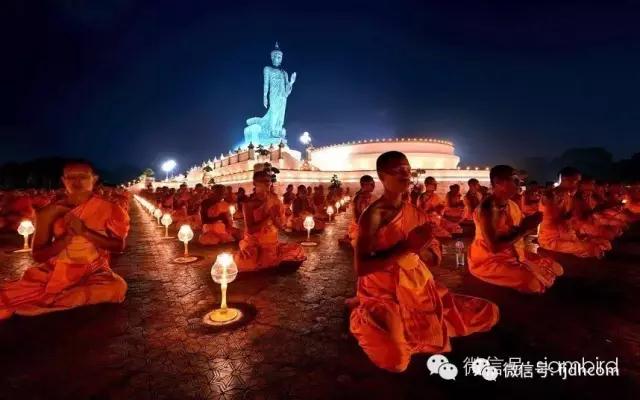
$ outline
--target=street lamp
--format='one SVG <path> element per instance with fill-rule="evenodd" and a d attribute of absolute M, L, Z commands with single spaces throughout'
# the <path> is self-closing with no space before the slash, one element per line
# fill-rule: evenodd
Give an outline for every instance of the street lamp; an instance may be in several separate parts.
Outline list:
<path fill-rule="evenodd" d="M 168 177 L 170 172 L 175 168 L 177 164 L 175 161 L 171 159 L 166 161 L 161 165 L 161 169 L 166 173 L 166 179 L 168 182 Z"/>

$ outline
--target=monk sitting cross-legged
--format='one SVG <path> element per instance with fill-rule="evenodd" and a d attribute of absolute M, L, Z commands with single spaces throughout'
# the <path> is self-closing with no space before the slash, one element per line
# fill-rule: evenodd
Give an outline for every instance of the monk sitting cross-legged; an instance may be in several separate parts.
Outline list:
<path fill-rule="evenodd" d="M 237 241 L 241 235 L 238 229 L 233 226 L 233 222 L 229 210 L 230 205 L 224 200 L 225 194 L 225 187 L 222 185 L 214 185 L 211 196 L 201 202 L 201 218 L 203 222 L 202 231 L 198 239 L 200 244 L 205 245 L 215 245 Z"/>
<path fill-rule="evenodd" d="M 375 188 L 375 180 L 369 175 L 365 175 L 360 178 L 360 190 L 356 193 L 352 202 L 353 217 L 348 228 L 347 234 L 343 238 L 338 241 L 342 244 L 354 246 L 358 231 L 358 221 L 361 215 L 368 206 L 372 203 L 373 199 L 372 194 Z"/>
<path fill-rule="evenodd" d="M 124 301 L 127 285 L 121 277 L 112 271 L 109 265 L 109 253 L 123 251 L 129 227 L 129 217 L 121 207 L 91 193 L 97 179 L 91 166 L 82 162 L 65 165 L 62 181 L 66 189 L 66 197 L 60 201 L 44 207 L 37 215 L 33 247 L 33 258 L 40 264 L 26 270 L 20 280 L 0 284 L 0 319 L 9 317 L 13 314 L 32 316 L 92 304 L 109 302 L 118 303 Z"/>
<path fill-rule="evenodd" d="M 527 232 L 536 228 L 542 219 L 542 215 L 539 211 L 523 219 L 519 206 L 511 199 L 516 192 L 518 187 L 514 181 L 518 179 L 514 174 L 513 168 L 505 165 L 498 165 L 489 172 L 494 193 L 484 200 L 474 213 L 475 231 L 475 238 L 469 250 L 469 272 L 481 280 L 500 286 L 510 287 L 522 292 L 541 293 L 553 284 L 556 277 L 563 274 L 563 268 L 552 259 L 541 257 L 536 254 L 526 251 L 523 238 Z"/>
<path fill-rule="evenodd" d="M 488 330 L 498 322 L 499 314 L 497 305 L 482 299 L 452 294 L 447 288 L 436 282 L 428 267 L 438 264 L 441 258 L 440 245 L 433 235 L 426 215 L 411 204 L 401 199 L 411 183 L 411 167 L 405 155 L 399 152 L 393 151 L 381 154 L 376 163 L 378 175 L 384 187 L 384 194 L 366 209 L 360 218 L 355 255 L 355 264 L 357 276 L 357 295 L 350 319 L 350 329 L 364 351 L 373 363 L 379 367 L 394 372 L 404 371 L 408 366 L 412 353 L 438 353 L 450 351 L 450 337 L 467 335 Z"/>
<path fill-rule="evenodd" d="M 573 197 L 576 192 L 581 176 L 580 172 L 574 168 L 566 167 L 561 170 L 559 174 L 560 183 L 557 187 L 546 190 L 541 202 L 543 217 L 539 231 L 538 240 L 541 247 L 545 249 L 562 253 L 572 254 L 579 257 L 602 257 L 605 251 L 611 250 L 611 243 L 605 239 L 590 237 L 583 237 L 579 238 L 571 223 L 571 219 L 573 215 Z"/>
<path fill-rule="evenodd" d="M 283 206 L 278 196 L 270 191 L 271 183 L 271 175 L 265 170 L 254 171 L 253 180 L 255 192 L 243 206 L 245 225 L 244 237 L 239 244 L 239 250 L 234 255 L 234 259 L 240 271 L 251 271 L 275 267 L 284 262 L 301 262 L 307 259 L 301 246 L 296 243 L 278 243 L 278 228 L 282 227 L 284 217 Z"/>
<path fill-rule="evenodd" d="M 424 179 L 425 190 L 418 199 L 418 208 L 425 212 L 434 225 L 434 235 L 440 239 L 447 239 L 452 237 L 452 233 L 459 234 L 463 232 L 461 227 L 459 224 L 442 217 L 445 209 L 445 202 L 436 192 L 438 183 L 435 178 L 430 176 Z"/>

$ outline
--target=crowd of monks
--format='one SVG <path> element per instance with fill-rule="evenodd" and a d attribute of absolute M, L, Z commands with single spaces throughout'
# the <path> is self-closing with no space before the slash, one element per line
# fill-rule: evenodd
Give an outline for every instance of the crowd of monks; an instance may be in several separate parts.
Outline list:
<path fill-rule="evenodd" d="M 483 186 L 475 179 L 469 179 L 464 195 L 459 184 L 450 185 L 444 197 L 437 193 L 438 183 L 432 176 L 419 183 L 413 182 L 411 166 L 405 154 L 390 150 L 377 159 L 378 192 L 374 176 L 364 175 L 351 202 L 352 216 L 345 236 L 339 240 L 340 245 L 353 247 L 357 294 L 345 303 L 350 313 L 350 330 L 371 361 L 380 368 L 396 372 L 405 371 L 414 353 L 439 353 L 451 350 L 450 338 L 490 330 L 499 320 L 499 306 L 482 298 L 455 294 L 435 279 L 430 269 L 442 261 L 442 241 L 461 236 L 466 225 L 476 233 L 468 250 L 469 272 L 482 281 L 526 293 L 544 293 L 563 273 L 563 268 L 552 256 L 553 252 L 599 258 L 612 248 L 612 241 L 640 218 L 640 186 L 597 182 L 572 168 L 561 169 L 557 183 L 543 186 L 531 181 L 523 189 L 523 176 L 511 166 L 499 165 L 490 170 L 490 187 Z M 98 187 L 93 167 L 85 163 L 69 163 L 63 171 L 64 190 L 0 193 L 0 229 L 15 229 L 22 219 L 34 219 L 33 258 L 38 264 L 26 270 L 21 279 L 0 284 L 0 320 L 14 314 L 34 315 L 102 302 L 123 302 L 127 287 L 125 281 L 109 267 L 109 253 L 122 252 L 129 227 L 129 192 L 122 189 Z M 252 193 L 222 185 L 148 189 L 139 193 L 172 218 L 176 227 L 188 223 L 198 234 L 198 243 L 210 247 L 231 242 L 237 248 L 233 256 L 239 270 L 245 272 L 278 267 L 288 262 L 301 263 L 307 258 L 298 242 L 280 242 L 279 231 L 305 232 L 304 220 L 312 217 L 315 231 L 321 232 L 333 215 L 346 210 L 343 200 L 351 194 L 339 186 L 288 186 L 282 196 L 275 193 L 274 174 L 266 165 L 254 171 Z M 538 246 L 548 252 L 537 252 Z"/>

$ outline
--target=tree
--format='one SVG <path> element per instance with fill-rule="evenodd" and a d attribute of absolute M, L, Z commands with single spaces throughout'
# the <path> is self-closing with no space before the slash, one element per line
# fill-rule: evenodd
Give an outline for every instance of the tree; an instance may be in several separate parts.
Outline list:
<path fill-rule="evenodd" d="M 154 177 L 155 173 L 154 173 L 153 169 L 149 168 L 147 168 L 142 172 L 142 176 L 143 175 L 147 177 Z"/>
<path fill-rule="evenodd" d="M 330 184 L 330 188 L 338 188 L 341 186 L 341 182 L 336 174 L 334 174 L 331 179 Z"/>

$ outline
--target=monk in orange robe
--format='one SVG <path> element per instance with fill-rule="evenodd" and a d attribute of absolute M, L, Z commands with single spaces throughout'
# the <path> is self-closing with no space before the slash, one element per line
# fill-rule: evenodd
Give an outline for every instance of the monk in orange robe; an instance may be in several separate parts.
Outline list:
<path fill-rule="evenodd" d="M 373 192 L 375 189 L 375 180 L 369 175 L 363 175 L 360 179 L 360 189 L 353 198 L 352 203 L 353 217 L 349 225 L 347 233 L 343 238 L 339 240 L 339 243 L 347 245 L 354 246 L 358 233 L 358 221 L 361 215 L 364 211 L 373 201 Z"/>
<path fill-rule="evenodd" d="M 473 221 L 473 215 L 476 209 L 480 204 L 482 200 L 482 195 L 479 190 L 480 186 L 479 182 L 476 178 L 472 178 L 467 181 L 468 186 L 468 190 L 463 199 L 464 205 L 464 210 L 463 221 Z"/>
<path fill-rule="evenodd" d="M 322 231 L 325 227 L 325 222 L 323 218 L 315 216 L 315 209 L 310 198 L 307 194 L 307 188 L 303 185 L 299 185 L 298 187 L 296 196 L 292 204 L 292 213 L 287 224 L 290 229 L 296 232 L 307 232 L 303 225 L 305 218 L 311 216 L 314 220 L 314 231 Z"/>
<path fill-rule="evenodd" d="M 526 188 L 522 196 L 520 208 L 524 216 L 528 216 L 534 214 L 538 212 L 540 207 L 541 194 L 541 190 L 539 185 L 536 181 L 532 181 L 527 184 Z"/>
<path fill-rule="evenodd" d="M 229 210 L 229 204 L 224 200 L 225 196 L 225 187 L 222 185 L 214 185 L 211 196 L 203 201 L 201 205 L 201 218 L 203 222 L 202 231 L 198 240 L 201 245 L 215 245 L 237 241 L 241 235 L 238 229 L 234 227 Z"/>
<path fill-rule="evenodd" d="M 596 213 L 596 202 L 593 195 L 595 186 L 595 180 L 589 177 L 583 176 L 578 185 L 578 190 L 574 198 L 571 223 L 576 232 L 580 235 L 591 237 L 602 238 L 610 241 L 621 235 L 622 231 L 621 227 L 615 224 L 614 219 L 605 217 Z"/>
<path fill-rule="evenodd" d="M 605 252 L 611 249 L 611 243 L 606 239 L 583 237 L 579 238 L 571 223 L 573 207 L 573 197 L 577 190 L 581 175 L 577 168 L 567 167 L 561 170 L 559 174 L 560 183 L 557 187 L 546 190 L 541 202 L 543 217 L 539 230 L 538 239 L 540 246 L 545 249 L 562 253 L 572 254 L 579 257 L 603 257 Z"/>
<path fill-rule="evenodd" d="M 289 184 L 286 189 L 285 193 L 283 195 L 283 204 L 285 208 L 285 216 L 290 217 L 292 213 L 292 204 L 296 196 L 294 192 L 294 186 L 291 184 Z"/>
<path fill-rule="evenodd" d="M 453 294 L 444 286 L 436 282 L 428 267 L 438 264 L 441 258 L 440 244 L 432 235 L 427 216 L 410 203 L 402 201 L 402 194 L 406 192 L 411 182 L 411 168 L 405 155 L 399 152 L 393 151 L 381 154 L 376 163 L 378 175 L 384 187 L 384 194 L 366 209 L 360 218 L 355 254 L 355 264 L 357 276 L 357 296 L 350 318 L 350 330 L 368 357 L 376 366 L 392 372 L 401 372 L 407 369 L 412 353 L 439 353 L 451 351 L 450 338 L 490 330 L 498 321 L 499 313 L 496 305 L 483 299 Z"/>
<path fill-rule="evenodd" d="M 460 187 L 457 183 L 452 185 L 450 185 L 450 189 L 445 196 L 445 207 L 443 212 L 444 217 L 454 222 L 459 222 L 463 219 L 464 215 L 465 207 L 460 191 Z"/>
<path fill-rule="evenodd" d="M 631 221 L 637 221 L 640 217 L 640 182 L 634 182 L 629 190 L 626 195 L 623 203 L 631 216 Z"/>
<path fill-rule="evenodd" d="M 563 274 L 563 268 L 551 258 L 542 257 L 525 249 L 524 237 L 530 230 L 534 230 L 542 220 L 542 213 L 538 212 L 523 218 L 519 206 L 511 199 L 517 190 L 516 177 L 513 167 L 499 164 L 490 170 L 490 178 L 494 193 L 484 200 L 474 214 L 475 238 L 469 250 L 469 272 L 477 278 L 495 285 L 509 287 L 526 293 L 542 293 L 554 283 L 556 277 Z"/>
<path fill-rule="evenodd" d="M 33 244 L 33 258 L 40 264 L 26 270 L 20 280 L 0 284 L 0 318 L 7 318 L 14 314 L 30 316 L 74 308 L 80 306 L 107 302 L 118 303 L 124 301 L 127 285 L 121 277 L 111 270 L 109 263 L 109 252 L 123 252 L 129 227 L 129 217 L 121 207 L 94 195 L 92 191 L 97 178 L 91 166 L 85 163 L 73 163 L 65 166 L 62 180 L 68 195 L 61 201 L 45 207 L 38 213 Z"/>
<path fill-rule="evenodd" d="M 449 221 L 442 217 L 445 207 L 444 200 L 436 193 L 437 187 L 437 181 L 432 177 L 427 177 L 424 182 L 425 190 L 418 199 L 418 208 L 425 212 L 434 225 L 434 235 L 440 239 L 447 239 L 452 237 L 452 233 L 461 234 L 463 231 L 459 224 Z"/>
<path fill-rule="evenodd" d="M 245 225 L 244 237 L 239 244 L 239 250 L 234 255 L 234 259 L 240 271 L 252 271 L 269 268 L 277 267 L 284 262 L 301 262 L 307 259 L 301 246 L 296 243 L 278 243 L 278 229 L 283 226 L 284 219 L 283 206 L 278 196 L 270 192 L 271 176 L 266 170 L 256 170 L 253 176 L 255 192 L 243 206 Z"/>

